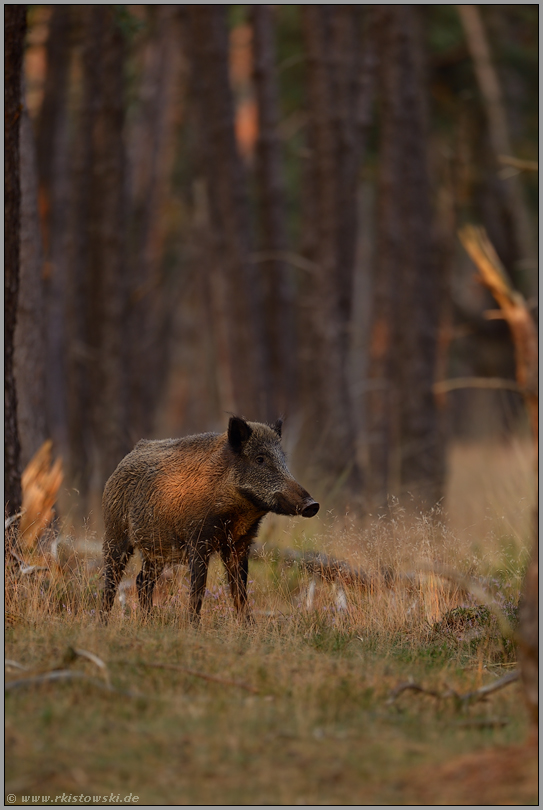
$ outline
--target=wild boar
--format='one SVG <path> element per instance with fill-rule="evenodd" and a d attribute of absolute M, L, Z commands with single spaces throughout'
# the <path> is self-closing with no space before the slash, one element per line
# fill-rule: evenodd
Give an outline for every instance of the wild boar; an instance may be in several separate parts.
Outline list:
<path fill-rule="evenodd" d="M 105 578 L 101 615 L 106 620 L 114 601 L 116 591 L 127 563 L 137 547 L 144 561 L 136 582 L 140 605 L 146 613 L 151 607 L 154 586 L 165 565 L 183 562 L 189 565 L 190 579 L 189 615 L 192 621 L 199 620 L 211 553 L 218 552 L 224 564 L 235 608 L 240 616 L 250 619 L 247 601 L 248 560 L 251 543 L 255 540 L 262 518 L 268 513 L 312 517 L 319 511 L 319 505 L 289 472 L 281 445 L 282 420 L 272 425 L 251 422 L 233 415 L 224 434 L 207 433 L 176 439 L 152 441 L 142 440 L 120 463 L 106 484 L 102 500 L 105 528 L 104 546 Z"/>

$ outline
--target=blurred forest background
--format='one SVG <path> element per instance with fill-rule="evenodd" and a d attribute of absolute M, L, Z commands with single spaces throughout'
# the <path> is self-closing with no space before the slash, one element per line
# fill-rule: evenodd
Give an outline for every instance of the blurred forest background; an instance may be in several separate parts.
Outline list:
<path fill-rule="evenodd" d="M 6 83 L 21 69 L 21 98 L 13 101 L 20 139 L 20 220 L 6 207 L 6 498 L 18 509 L 17 475 L 47 438 L 53 438 L 53 456 L 62 458 L 65 478 L 59 496 L 59 517 L 96 515 L 105 479 L 137 440 L 224 429 L 230 412 L 258 421 L 286 417 L 285 440 L 295 471 L 316 497 L 372 508 L 385 505 L 389 494 L 432 506 L 444 496 L 447 450 L 453 439 L 499 439 L 527 428 L 522 399 L 514 389 L 515 363 L 510 333 L 489 293 L 474 279 L 474 268 L 456 234 L 465 222 L 483 224 L 514 284 L 537 313 L 538 6 L 533 4 L 477 5 L 158 5 L 28 5 L 25 33 L 19 6 L 5 6 L 5 31 L 19 31 L 6 55 Z M 20 241 L 20 267 L 12 381 L 10 350 L 16 288 L 8 263 Z M 17 156 L 6 133 L 6 184 Z M 18 427 L 7 422 L 16 386 Z"/>

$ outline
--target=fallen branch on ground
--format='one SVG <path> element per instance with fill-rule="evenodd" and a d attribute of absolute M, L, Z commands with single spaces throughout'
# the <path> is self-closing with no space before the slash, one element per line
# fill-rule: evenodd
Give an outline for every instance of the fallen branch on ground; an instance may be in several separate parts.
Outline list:
<path fill-rule="evenodd" d="M 145 695 L 127 690 L 119 689 L 79 671 L 73 670 L 55 670 L 50 672 L 6 682 L 4 687 L 6 692 L 21 688 L 36 686 L 56 681 L 83 680 L 100 689 L 113 693 L 133 698 L 138 698 L 145 697 Z"/>
<path fill-rule="evenodd" d="M 9 659 L 5 659 L 5 667 L 13 669 L 17 669 L 21 670 L 26 671 L 29 669 L 16 661 Z"/>
<path fill-rule="evenodd" d="M 101 669 L 104 674 L 104 678 L 107 684 L 110 685 L 110 677 L 108 668 L 104 661 L 95 654 L 86 650 L 74 648 L 70 646 L 67 650 L 63 661 L 63 665 L 66 666 L 73 662 L 79 657 L 88 660 Z"/>
<path fill-rule="evenodd" d="M 512 683 L 517 682 L 520 678 L 520 670 L 514 670 L 514 671 L 506 674 L 493 683 L 486 685 L 464 695 L 459 696 L 462 701 L 467 702 L 476 702 L 477 700 L 484 699 L 487 695 L 500 690 Z"/>
<path fill-rule="evenodd" d="M 411 680 L 400 684 L 392 690 L 386 702 L 387 706 L 393 704 L 398 697 L 405 691 L 413 691 L 432 696 L 439 700 L 452 698 L 459 703 L 464 705 L 476 702 L 485 698 L 489 695 L 504 688 L 520 679 L 520 671 L 516 670 L 508 673 L 493 683 L 484 686 L 463 695 L 459 694 L 449 686 L 445 692 L 438 692 L 424 687 Z"/>

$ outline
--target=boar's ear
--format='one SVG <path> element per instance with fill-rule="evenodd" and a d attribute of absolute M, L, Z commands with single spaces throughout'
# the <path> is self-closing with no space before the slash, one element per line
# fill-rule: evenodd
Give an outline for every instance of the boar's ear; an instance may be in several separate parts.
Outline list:
<path fill-rule="evenodd" d="M 241 451 L 243 445 L 250 437 L 252 433 L 252 429 L 246 421 L 240 417 L 232 416 L 229 421 L 228 430 L 228 441 L 231 447 L 237 452 Z"/>
<path fill-rule="evenodd" d="M 274 431 L 275 431 L 277 435 L 278 435 L 280 439 L 282 435 L 282 431 L 283 419 L 280 418 L 276 420 L 276 422 L 271 426 Z"/>

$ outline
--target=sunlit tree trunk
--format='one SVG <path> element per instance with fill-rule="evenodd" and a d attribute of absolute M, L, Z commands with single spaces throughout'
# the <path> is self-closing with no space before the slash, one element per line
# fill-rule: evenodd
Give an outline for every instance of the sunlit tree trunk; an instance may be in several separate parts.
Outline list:
<path fill-rule="evenodd" d="M 22 109 L 21 92 L 21 80 L 24 38 L 26 29 L 26 5 L 15 5 L 9 4 L 4 6 L 4 170 L 5 193 L 4 214 L 4 379 L 5 389 L 4 412 L 4 503 L 8 514 L 15 514 L 21 505 L 20 452 L 17 418 L 17 398 L 13 362 L 14 337 L 17 314 L 19 282 L 20 242 L 20 208 L 21 202 L 19 173 L 20 159 L 19 145 L 20 119 Z"/>

